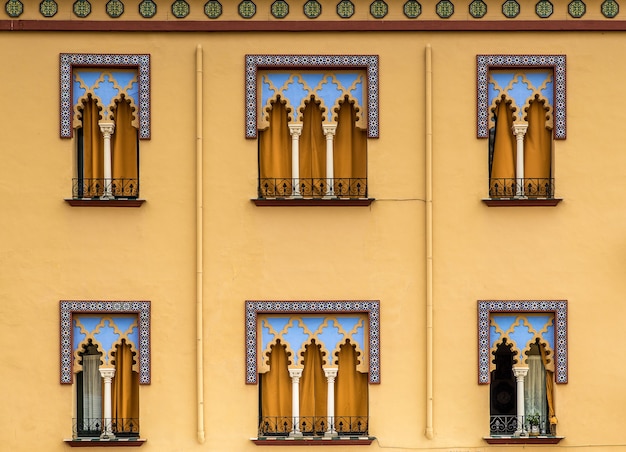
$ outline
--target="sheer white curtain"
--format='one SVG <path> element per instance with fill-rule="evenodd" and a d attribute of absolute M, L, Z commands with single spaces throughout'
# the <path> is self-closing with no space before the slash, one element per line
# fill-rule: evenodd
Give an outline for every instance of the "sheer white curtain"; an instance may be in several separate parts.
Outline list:
<path fill-rule="evenodd" d="M 540 427 L 545 428 L 547 408 L 546 385 L 546 374 L 540 355 L 529 355 L 527 361 L 529 370 L 525 382 L 524 388 L 525 414 L 528 415 L 538 413 L 541 417 L 541 423 Z"/>
<path fill-rule="evenodd" d="M 100 419 L 102 416 L 102 379 L 99 371 L 100 355 L 83 355 L 82 359 L 83 371 L 83 417 L 86 430 L 90 430 L 95 424 L 94 419 Z"/>

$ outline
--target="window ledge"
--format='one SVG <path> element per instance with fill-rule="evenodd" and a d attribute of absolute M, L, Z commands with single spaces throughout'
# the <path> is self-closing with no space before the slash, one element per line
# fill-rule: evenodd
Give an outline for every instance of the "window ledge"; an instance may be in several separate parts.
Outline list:
<path fill-rule="evenodd" d="M 547 436 L 538 436 L 534 437 L 530 436 L 525 437 L 503 436 L 492 436 L 483 438 L 488 444 L 505 445 L 536 444 L 534 445 L 545 444 L 558 444 L 565 437 L 559 436 Z"/>
<path fill-rule="evenodd" d="M 146 439 L 132 438 L 116 438 L 112 439 L 90 438 L 85 438 L 83 439 L 63 439 L 64 442 L 72 447 L 140 447 L 147 441 Z"/>
<path fill-rule="evenodd" d="M 548 207 L 557 205 L 563 200 L 560 198 L 489 198 L 481 200 L 489 207 L 525 207 L 544 206 Z"/>
<path fill-rule="evenodd" d="M 145 199 L 116 199 L 106 200 L 94 198 L 92 199 L 82 198 L 84 199 L 64 199 L 70 206 L 79 207 L 140 207 L 145 201 Z"/>
<path fill-rule="evenodd" d="M 279 206 L 283 207 L 292 206 L 370 206 L 375 199 L 373 198 L 258 198 L 256 199 L 252 199 L 256 206 L 264 207 L 267 206 Z"/>
<path fill-rule="evenodd" d="M 251 438 L 251 441 L 258 446 L 335 446 L 358 445 L 369 445 L 377 438 L 370 436 L 351 436 L 329 437 L 322 437 L 316 436 L 312 437 L 301 436 L 303 437 L 263 437 Z"/>

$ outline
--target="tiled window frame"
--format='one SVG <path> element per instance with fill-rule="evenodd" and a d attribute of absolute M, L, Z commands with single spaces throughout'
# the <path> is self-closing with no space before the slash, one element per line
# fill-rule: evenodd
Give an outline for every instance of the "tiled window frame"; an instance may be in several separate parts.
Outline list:
<path fill-rule="evenodd" d="M 367 314 L 368 319 L 369 375 L 369 384 L 380 384 L 380 302 L 376 300 L 350 301 L 256 301 L 250 300 L 245 302 L 246 378 L 246 384 L 257 384 L 258 380 L 257 363 L 257 356 L 258 314 L 321 314 L 362 313 Z"/>
<path fill-rule="evenodd" d="M 60 53 L 60 138 L 71 138 L 73 134 L 72 120 L 73 114 L 73 99 L 72 95 L 73 79 L 73 71 L 74 67 L 132 68 L 136 68 L 138 72 L 139 140 L 148 140 L 151 136 L 151 92 L 150 54 L 94 54 L 72 53 Z"/>
<path fill-rule="evenodd" d="M 565 385 L 568 381 L 568 305 L 566 300 L 547 301 L 537 300 L 516 300 L 512 301 L 490 300 L 478 300 L 478 384 L 490 384 L 490 361 L 491 357 L 490 350 L 490 313 L 549 313 L 554 315 L 555 347 L 554 353 L 555 371 L 555 383 Z"/>
<path fill-rule="evenodd" d="M 73 378 L 73 315 L 78 314 L 136 314 L 138 319 L 138 328 L 139 342 L 138 346 L 139 372 L 139 384 L 146 385 L 151 383 L 151 352 L 150 341 L 151 307 L 150 301 L 79 301 L 61 300 L 60 305 L 60 384 L 73 384 Z"/>
<path fill-rule="evenodd" d="M 555 140 L 566 140 L 566 55 L 477 55 L 476 59 L 477 69 L 477 138 L 488 138 L 489 134 L 488 89 L 488 79 L 489 71 L 494 69 L 543 68 L 548 68 L 552 70 L 554 75 L 554 97 L 553 101 L 554 111 L 554 123 L 553 136 Z"/>
<path fill-rule="evenodd" d="M 245 62 L 245 138 L 257 138 L 257 77 L 259 69 L 356 69 L 365 69 L 367 77 L 367 119 L 368 127 L 367 134 L 368 138 L 378 138 L 379 134 L 379 62 L 378 55 L 245 55 Z"/>

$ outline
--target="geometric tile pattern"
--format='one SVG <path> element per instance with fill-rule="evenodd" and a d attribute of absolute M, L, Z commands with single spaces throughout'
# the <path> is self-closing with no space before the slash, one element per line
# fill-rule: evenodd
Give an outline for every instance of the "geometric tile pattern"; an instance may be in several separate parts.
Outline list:
<path fill-rule="evenodd" d="M 379 134 L 378 95 L 378 55 L 246 55 L 245 60 L 245 120 L 246 127 L 245 138 L 257 138 L 257 74 L 259 69 L 293 69 L 297 68 L 322 69 L 362 68 L 366 70 L 367 78 L 367 129 L 369 138 L 377 138 Z"/>
<path fill-rule="evenodd" d="M 139 103 L 138 107 L 139 123 L 139 139 L 150 139 L 151 129 L 150 78 L 150 55 L 144 54 L 127 55 L 113 54 L 70 54 L 62 53 L 60 57 L 60 134 L 61 138 L 71 138 L 73 133 L 72 120 L 72 93 L 73 67 L 107 67 L 111 68 L 120 67 L 133 68 L 137 70 L 139 82 L 138 91 Z"/>
<path fill-rule="evenodd" d="M 502 12 L 505 17 L 509 18 L 513 18 L 520 14 L 520 5 L 514 0 L 508 0 L 503 3 L 502 8 Z"/>
<path fill-rule="evenodd" d="M 490 361 L 491 339 L 490 317 L 492 313 L 547 313 L 554 316 L 554 332 L 555 340 L 554 351 L 555 373 L 555 383 L 564 384 L 568 382 L 568 341 L 567 328 L 568 317 L 567 312 L 568 308 L 567 301 L 563 300 L 553 301 L 521 300 L 513 301 L 485 300 L 478 300 L 478 384 L 490 384 Z"/>
<path fill-rule="evenodd" d="M 477 138 L 487 138 L 489 134 L 488 121 L 489 117 L 488 106 L 488 82 L 490 69 L 515 68 L 550 68 L 554 74 L 554 97 L 553 101 L 554 121 L 553 134 L 555 139 L 566 139 L 566 55 L 477 55 Z"/>
<path fill-rule="evenodd" d="M 136 314 L 138 321 L 139 384 L 150 384 L 151 380 L 150 330 L 151 316 L 151 310 L 150 301 L 69 301 L 61 300 L 60 305 L 60 384 L 73 384 L 73 354 L 74 348 L 73 327 L 74 321 L 72 317 L 76 314 Z"/>
<path fill-rule="evenodd" d="M 376 384 L 380 383 L 380 301 L 373 301 L 357 301 L 245 301 L 245 332 L 246 354 L 246 384 L 257 384 L 257 347 L 259 335 L 257 318 L 259 314 L 347 314 L 362 313 L 368 316 L 368 333 L 366 341 L 369 348 L 369 383 Z"/>

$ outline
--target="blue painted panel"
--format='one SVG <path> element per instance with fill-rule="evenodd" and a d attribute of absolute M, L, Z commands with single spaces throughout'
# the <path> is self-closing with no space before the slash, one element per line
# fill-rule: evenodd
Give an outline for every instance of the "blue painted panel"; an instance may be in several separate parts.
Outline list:
<path fill-rule="evenodd" d="M 339 72 L 335 74 L 335 79 L 339 82 L 341 86 L 344 90 L 348 90 L 354 83 L 358 79 L 359 75 L 358 73 L 347 73 Z"/>
<path fill-rule="evenodd" d="M 552 316 L 548 314 L 543 315 L 528 315 L 527 318 L 528 321 L 534 330 L 538 332 L 542 330 L 546 324 L 550 322 L 552 318 Z"/>
<path fill-rule="evenodd" d="M 542 96 L 543 96 L 547 99 L 549 104 L 551 105 L 553 101 L 554 97 L 554 85 L 553 81 L 551 81 L 547 83 L 545 88 L 541 91 Z"/>
<path fill-rule="evenodd" d="M 323 323 L 324 323 L 325 319 L 324 317 L 303 317 L 302 322 L 311 333 L 315 334 Z"/>
<path fill-rule="evenodd" d="M 299 325 L 293 325 L 288 329 L 287 333 L 283 334 L 283 338 L 286 342 L 290 346 L 294 353 L 294 356 L 292 356 L 292 361 L 293 365 L 298 365 L 301 358 L 298 353 L 298 351 L 307 340 L 309 336 L 304 332 L 304 328 Z"/>
<path fill-rule="evenodd" d="M 318 334 L 318 338 L 321 340 L 325 347 L 330 354 L 336 348 L 338 344 L 344 340 L 344 335 L 339 332 L 339 328 L 333 322 L 329 322 L 329 325 L 325 326 L 322 333 Z M 327 358 L 327 365 L 332 365 L 334 360 L 334 356 Z"/>
<path fill-rule="evenodd" d="M 322 84 L 322 89 L 317 92 L 317 96 L 322 99 L 327 110 L 323 116 L 328 121 L 332 121 L 332 111 L 329 111 L 333 106 L 336 101 L 342 96 L 342 92 L 339 88 L 338 84 L 327 79 L 327 81 Z"/>
<path fill-rule="evenodd" d="M 139 347 L 139 331 L 137 327 L 135 327 L 137 326 L 133 327 L 131 331 L 126 334 L 129 340 L 133 342 L 133 344 L 137 347 Z"/>
<path fill-rule="evenodd" d="M 80 77 L 86 85 L 88 89 L 92 88 L 100 77 L 101 76 L 101 72 L 93 71 L 76 71 L 76 72 Z"/>
<path fill-rule="evenodd" d="M 495 71 L 491 73 L 491 77 L 502 91 L 505 89 L 513 79 L 515 72 L 511 71 Z"/>
<path fill-rule="evenodd" d="M 135 323 L 137 319 L 136 316 L 118 316 L 116 315 L 113 319 L 113 321 L 117 327 L 120 332 L 125 333 L 129 330 L 131 326 Z"/>
<path fill-rule="evenodd" d="M 529 80 L 533 88 L 536 90 L 542 86 L 542 85 L 550 75 L 550 71 L 534 72 L 525 73 L 527 79 Z"/>
<path fill-rule="evenodd" d="M 362 82 L 360 82 L 356 84 L 354 89 L 350 91 L 351 96 L 355 99 L 359 105 L 360 106 L 364 105 L 363 96 L 364 98 L 363 91 L 363 86 Z"/>
<path fill-rule="evenodd" d="M 73 105 L 76 105 L 81 97 L 85 96 L 87 90 L 81 86 L 80 82 L 77 81 L 75 76 L 73 84 Z"/>
<path fill-rule="evenodd" d="M 547 329 L 547 330 L 542 336 L 543 341 L 547 343 L 554 352 L 555 349 L 555 345 L 554 340 L 555 334 L 554 327 L 554 323 L 552 322 L 550 326 Z"/>
<path fill-rule="evenodd" d="M 285 98 L 288 99 L 293 108 L 297 108 L 300 104 L 302 100 L 307 96 L 307 90 L 306 90 L 303 82 L 297 77 L 293 80 L 297 80 L 295 82 L 289 83 L 288 87 L 282 91 Z M 295 114 L 292 114 L 295 120 Z"/>
<path fill-rule="evenodd" d="M 522 80 L 521 76 L 517 76 L 517 78 L 508 92 L 508 97 L 513 99 L 517 109 L 515 113 L 521 120 L 523 116 L 523 108 L 526 102 L 532 95 L 533 91 L 528 85 L 528 83 Z"/>
<path fill-rule="evenodd" d="M 523 353 L 527 343 L 536 337 L 536 335 L 530 331 L 529 327 L 523 324 L 516 326 L 513 332 L 508 335 L 511 340 L 515 343 L 520 353 Z"/>
<path fill-rule="evenodd" d="M 325 75 L 322 73 L 305 73 L 301 75 L 301 79 L 305 82 L 308 88 L 312 91 L 316 89 L 324 77 Z"/>
<path fill-rule="evenodd" d="M 112 71 L 111 74 L 113 78 L 117 83 L 123 90 L 127 89 L 130 84 L 136 77 L 134 72 L 130 71 Z"/>
<path fill-rule="evenodd" d="M 114 345 L 118 340 L 120 336 L 119 334 L 115 333 L 114 328 L 110 324 L 110 320 L 105 320 L 104 324 L 94 336 L 103 346 L 103 350 L 102 350 L 105 354 L 112 350 Z"/>
<path fill-rule="evenodd" d="M 498 326 L 502 331 L 506 333 L 517 320 L 517 314 L 493 314 L 491 317 L 492 323 Z"/>
<path fill-rule="evenodd" d="M 110 79 L 110 78 L 107 74 L 99 85 L 93 90 L 96 95 L 101 99 L 104 105 L 108 107 L 111 103 L 114 98 L 119 94 L 118 90 Z M 107 108 L 103 108 L 103 119 L 108 118 L 108 114 L 109 112 Z"/>
<path fill-rule="evenodd" d="M 337 321 L 344 331 L 349 334 L 354 328 L 358 323 L 360 319 L 359 317 L 337 317 Z"/>
<path fill-rule="evenodd" d="M 490 328 L 490 338 L 491 342 L 490 344 L 490 348 L 493 348 L 497 342 L 498 343 L 500 341 L 501 335 L 496 329 L 493 325 Z"/>
<path fill-rule="evenodd" d="M 366 350 L 365 345 L 365 341 L 364 326 L 359 326 L 356 331 L 351 337 L 351 342 L 355 344 L 362 350 Z"/>
<path fill-rule="evenodd" d="M 266 106 L 266 105 L 269 100 L 269 99 L 273 98 L 276 92 L 276 90 L 272 88 L 268 82 L 264 81 L 261 85 L 261 104 L 262 106 Z"/>
<path fill-rule="evenodd" d="M 86 340 L 87 336 L 80 331 L 82 330 L 78 327 L 76 319 L 73 322 L 73 350 L 76 350 L 80 345 L 82 343 Z"/>
<path fill-rule="evenodd" d="M 261 329 L 261 350 L 264 351 L 268 346 L 268 345 L 274 341 L 275 335 L 271 333 L 269 328 L 266 326 L 262 326 Z"/>

